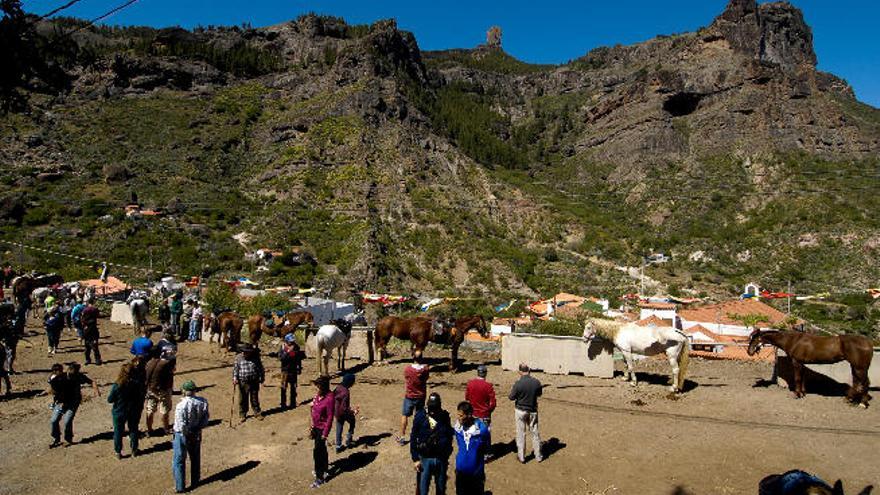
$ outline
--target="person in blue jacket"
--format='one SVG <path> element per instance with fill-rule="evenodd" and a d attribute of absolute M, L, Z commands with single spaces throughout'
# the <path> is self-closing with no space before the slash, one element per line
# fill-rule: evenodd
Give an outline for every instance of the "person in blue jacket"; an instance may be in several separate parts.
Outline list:
<path fill-rule="evenodd" d="M 489 430 L 483 421 L 473 416 L 473 408 L 469 402 L 463 401 L 457 407 L 458 420 L 454 427 L 458 450 L 457 449 L 455 469 L 456 475 L 455 485 L 457 495 L 483 495 L 485 483 L 485 455 L 489 449 Z"/>

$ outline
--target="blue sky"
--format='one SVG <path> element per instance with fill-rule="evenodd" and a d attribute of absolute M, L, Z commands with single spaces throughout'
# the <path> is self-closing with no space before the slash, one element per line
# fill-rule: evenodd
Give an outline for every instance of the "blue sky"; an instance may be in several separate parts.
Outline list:
<path fill-rule="evenodd" d="M 679 0 L 668 2 L 653 0 L 633 0 L 613 2 L 590 0 L 576 2 L 560 0 L 491 2 L 478 0 L 441 2 L 344 0 L 329 1 L 273 0 L 141 0 L 105 21 L 109 24 L 163 26 L 229 25 L 247 22 L 256 27 L 280 23 L 309 11 L 344 17 L 349 23 L 368 23 L 385 18 L 396 18 L 401 28 L 414 32 L 421 48 L 427 50 L 475 46 L 484 40 L 486 29 L 492 25 L 502 26 L 504 49 L 521 60 L 538 63 L 561 63 L 580 56 L 597 46 L 635 43 L 658 35 L 690 31 L 709 24 L 726 6 L 728 0 Z M 880 0 L 792 0 L 794 4 L 803 10 L 808 23 L 813 29 L 819 68 L 845 78 L 854 88 L 859 99 L 880 108 L 880 44 L 876 37 L 877 24 L 880 19 Z M 124 0 L 83 0 L 63 13 L 92 19 L 120 4 Z M 24 0 L 25 9 L 40 15 L 62 4 L 67 0 Z"/>

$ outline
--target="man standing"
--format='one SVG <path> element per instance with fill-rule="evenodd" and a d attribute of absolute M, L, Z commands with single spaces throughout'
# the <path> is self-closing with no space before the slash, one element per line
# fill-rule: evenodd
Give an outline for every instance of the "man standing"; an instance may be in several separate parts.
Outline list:
<path fill-rule="evenodd" d="M 541 442 L 538 427 L 538 399 L 542 394 L 542 386 L 540 382 L 530 375 L 530 367 L 525 364 L 519 364 L 520 379 L 513 385 L 509 395 L 509 400 L 515 401 L 516 442 L 518 458 L 520 463 L 525 463 L 525 435 L 527 430 L 532 433 L 532 445 L 535 457 L 538 462 L 542 462 Z"/>
<path fill-rule="evenodd" d="M 280 361 L 281 369 L 280 405 L 281 409 L 287 409 L 287 397 L 289 388 L 290 400 L 290 408 L 296 408 L 297 404 L 297 377 L 302 371 L 302 354 L 299 347 L 295 341 L 295 337 L 293 333 L 289 333 L 284 338 L 284 342 L 278 352 L 278 357 Z"/>
<path fill-rule="evenodd" d="M 456 475 L 456 494 L 461 495 L 480 495 L 484 494 L 485 478 L 485 459 L 486 451 L 489 445 L 488 427 L 480 420 L 473 416 L 473 409 L 469 402 L 463 401 L 457 407 L 458 420 L 454 428 L 458 448 L 455 467 Z"/>
<path fill-rule="evenodd" d="M 397 440 L 401 446 L 406 444 L 406 433 L 408 418 L 413 415 L 416 411 L 424 408 L 426 395 L 427 383 L 429 376 L 429 371 L 427 366 L 422 363 L 422 355 L 420 351 L 415 351 L 413 358 L 413 363 L 404 369 L 405 387 L 405 396 L 403 400 L 400 433 Z"/>
<path fill-rule="evenodd" d="M 130 353 L 135 356 L 143 358 L 144 360 L 149 359 L 151 353 L 154 345 L 151 339 L 152 327 L 144 326 L 141 331 L 141 336 L 133 340 L 132 344 L 130 348 Z"/>
<path fill-rule="evenodd" d="M 491 435 L 491 416 L 496 407 L 496 396 L 494 388 L 492 384 L 486 380 L 488 368 L 484 365 L 477 366 L 477 377 L 468 382 L 466 388 L 465 400 L 470 403 L 473 408 L 474 416 L 485 424 Z M 488 438 L 487 458 L 491 453 L 491 438 Z"/>
<path fill-rule="evenodd" d="M 199 303 L 195 302 L 194 307 L 192 311 L 191 316 L 189 327 L 189 335 L 188 341 L 193 342 L 199 340 L 201 329 L 203 311 Z"/>
<path fill-rule="evenodd" d="M 248 413 L 248 403 L 252 406 L 256 418 L 263 419 L 259 401 L 259 392 L 260 386 L 264 381 L 264 369 L 259 354 L 259 350 L 246 343 L 239 346 L 240 352 L 236 357 L 233 368 L 233 384 L 237 385 L 239 393 L 239 413 L 241 421 L 245 421 Z"/>
<path fill-rule="evenodd" d="M 176 407 L 175 412 L 173 444 L 173 471 L 176 493 L 183 493 L 185 489 L 185 465 L 187 456 L 189 456 L 191 468 L 190 485 L 191 489 L 197 486 L 200 480 L 200 457 L 201 431 L 207 426 L 209 419 L 208 403 L 205 399 L 194 395 L 196 387 L 194 381 L 188 380 L 181 387 L 183 397 Z"/>
<path fill-rule="evenodd" d="M 82 344 L 84 342 L 83 337 L 83 325 L 81 320 L 82 312 L 86 307 L 86 303 L 79 302 L 74 305 L 71 311 L 71 320 L 76 331 L 77 336 Z"/>
<path fill-rule="evenodd" d="M 54 396 L 54 402 L 52 406 L 51 429 L 51 434 L 53 441 L 49 448 L 59 447 L 61 437 L 60 422 L 64 421 L 64 439 L 67 446 L 72 445 L 73 441 L 73 423 L 75 415 L 82 401 L 81 386 L 85 384 L 91 385 L 96 396 L 101 397 L 96 383 L 84 374 L 80 373 L 80 365 L 74 362 L 67 365 L 66 373 L 60 373 L 60 364 L 57 368 L 53 365 L 53 373 L 48 380 Z"/>
<path fill-rule="evenodd" d="M 58 308 L 60 307 L 56 305 L 51 307 L 51 310 L 47 310 L 44 316 L 44 325 L 47 337 L 48 345 L 48 355 L 54 355 L 58 348 L 62 331 L 64 327 L 64 321 L 63 316 Z"/>
<path fill-rule="evenodd" d="M 431 478 L 434 478 L 435 491 L 436 495 L 445 495 L 448 464 L 452 449 L 452 438 L 454 434 L 448 412 L 442 409 L 441 397 L 436 393 L 432 393 L 427 400 L 426 408 L 417 411 L 414 418 L 410 440 L 410 452 L 418 477 L 418 483 L 419 495 L 428 495 L 430 490 Z"/>
<path fill-rule="evenodd" d="M 153 429 L 154 415 L 158 411 L 162 418 L 163 434 L 167 434 L 170 428 L 169 417 L 172 401 L 173 380 L 176 362 L 176 357 L 173 350 L 167 349 L 161 355 L 150 360 L 146 365 L 146 423 L 148 436 L 157 436 Z"/>
<path fill-rule="evenodd" d="M 163 330 L 167 331 L 170 327 L 171 316 L 169 307 L 167 299 L 163 299 L 158 309 L 158 316 L 159 322 L 163 329 Z"/>
<path fill-rule="evenodd" d="M 346 373 L 342 378 L 341 382 L 333 392 L 335 402 L 334 411 L 336 426 L 335 448 L 337 453 L 343 452 L 343 448 L 352 448 L 353 435 L 356 424 L 356 417 L 359 412 L 359 407 L 352 408 L 350 402 L 351 397 L 350 392 L 355 380 L 355 375 L 351 373 Z M 342 443 L 342 430 L 347 422 L 349 426 L 344 447 Z"/>
<path fill-rule="evenodd" d="M 99 348 L 99 333 L 97 321 L 99 316 L 99 312 L 93 301 L 88 301 L 86 308 L 82 309 L 81 320 L 83 327 L 83 335 L 85 351 L 85 364 L 91 364 L 91 355 L 93 351 L 97 365 L 101 365 L 102 361 Z"/>
<path fill-rule="evenodd" d="M 183 306 L 181 294 L 177 292 L 172 296 L 172 300 L 170 307 L 171 329 L 178 341 L 184 340 L 186 336 L 182 334 L 181 323 L 181 318 L 183 311 Z"/>

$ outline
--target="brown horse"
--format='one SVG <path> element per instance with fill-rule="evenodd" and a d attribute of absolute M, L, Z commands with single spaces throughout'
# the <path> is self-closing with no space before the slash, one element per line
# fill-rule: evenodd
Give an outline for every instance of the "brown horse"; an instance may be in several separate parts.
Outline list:
<path fill-rule="evenodd" d="M 24 304 L 26 308 L 31 306 L 31 295 L 36 288 L 49 287 L 54 285 L 63 283 L 63 278 L 59 275 L 53 273 L 51 274 L 37 276 L 31 275 L 22 275 L 14 278 L 11 283 L 14 300 L 18 306 Z"/>
<path fill-rule="evenodd" d="M 473 315 L 461 317 L 456 319 L 453 326 L 450 331 L 450 342 L 452 350 L 450 370 L 457 370 L 457 357 L 459 347 L 464 340 L 467 333 L 471 330 L 477 330 L 483 338 L 489 338 L 489 330 L 482 315 Z"/>
<path fill-rule="evenodd" d="M 237 314 L 230 311 L 220 313 L 217 318 L 217 325 L 219 329 L 220 337 L 218 341 L 220 348 L 224 348 L 231 352 L 237 352 L 237 348 L 241 337 L 241 331 L 245 321 Z"/>
<path fill-rule="evenodd" d="M 852 372 L 852 384 L 847 393 L 847 399 L 852 402 L 867 407 L 870 396 L 868 392 L 869 386 L 868 370 L 873 357 L 873 345 L 867 337 L 855 335 L 821 336 L 792 331 L 769 330 L 765 331 L 756 330 L 751 334 L 748 350 L 748 355 L 754 355 L 762 344 L 769 344 L 781 349 L 791 358 L 794 375 L 794 393 L 797 398 L 805 397 L 803 378 L 804 364 L 831 364 L 845 360 L 850 363 Z"/>
<path fill-rule="evenodd" d="M 404 340 L 409 340 L 411 344 L 411 353 L 423 350 L 431 340 L 431 336 L 434 331 L 435 319 L 422 316 L 411 318 L 404 318 L 392 315 L 381 318 L 377 323 L 374 337 L 376 354 L 381 363 L 387 356 L 386 347 L 392 337 Z"/>
<path fill-rule="evenodd" d="M 266 320 L 264 316 L 260 315 L 254 315 L 248 318 L 247 322 L 249 342 L 253 345 L 257 345 L 264 331 L 269 334 L 270 327 L 266 326 Z"/>
<path fill-rule="evenodd" d="M 418 351 L 423 352 L 429 342 L 451 345 L 451 353 L 450 370 L 456 370 L 458 348 L 464 340 L 465 334 L 472 329 L 477 329 L 483 337 L 488 335 L 488 329 L 482 317 L 477 315 L 459 318 L 453 321 L 448 321 L 422 316 L 411 318 L 402 318 L 395 316 L 388 316 L 381 319 L 377 323 L 375 335 L 376 352 L 380 361 L 384 360 L 386 353 L 386 346 L 392 337 L 411 341 L 411 353 Z"/>
<path fill-rule="evenodd" d="M 310 334 L 315 333 L 314 318 L 311 312 L 307 311 L 294 311 L 286 314 L 283 318 L 283 325 L 276 324 L 274 328 L 271 332 L 266 332 L 279 337 L 283 337 L 288 333 L 293 333 L 298 329 L 299 325 L 305 324 L 305 331 L 303 341 L 305 342 Z"/>

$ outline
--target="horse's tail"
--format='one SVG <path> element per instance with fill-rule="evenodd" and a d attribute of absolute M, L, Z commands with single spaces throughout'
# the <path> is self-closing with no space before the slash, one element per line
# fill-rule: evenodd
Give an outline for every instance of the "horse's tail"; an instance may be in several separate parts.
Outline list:
<path fill-rule="evenodd" d="M 689 341 L 686 337 L 682 343 L 682 348 L 679 354 L 678 359 L 679 370 L 677 388 L 679 391 L 683 391 L 687 369 L 689 364 L 689 359 L 690 345 Z"/>

